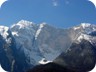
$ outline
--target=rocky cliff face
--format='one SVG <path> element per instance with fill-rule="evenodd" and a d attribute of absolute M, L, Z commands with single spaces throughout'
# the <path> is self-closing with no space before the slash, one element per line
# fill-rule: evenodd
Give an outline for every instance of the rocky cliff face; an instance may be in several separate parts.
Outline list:
<path fill-rule="evenodd" d="M 93 69 L 94 65 L 95 67 L 96 59 L 96 49 L 90 42 L 86 40 L 83 40 L 79 43 L 75 43 L 77 42 L 72 43 L 71 47 L 65 52 L 62 52 L 60 56 L 59 56 L 53 61 L 56 63 L 61 65 L 70 69 L 72 69 L 78 72 L 86 71 L 84 72 L 89 71 L 92 69 Z"/>
<path fill-rule="evenodd" d="M 69 64 L 73 66 L 70 68 L 73 68 L 78 70 L 80 69 L 82 65 L 84 65 L 85 69 L 86 70 L 90 70 L 94 67 L 95 59 L 96 38 L 95 33 L 96 29 L 96 25 L 93 25 L 84 23 L 80 25 L 67 29 L 62 29 L 53 27 L 48 25 L 49 24 L 43 23 L 42 23 L 38 25 L 32 22 L 27 21 L 23 20 L 22 20 L 15 24 L 10 27 L 2 26 L 0 26 L 0 62 L 4 69 L 7 70 L 15 72 L 23 72 L 37 65 L 41 64 L 45 64 L 53 61 L 57 63 L 58 63 L 60 59 L 60 64 L 62 64 L 65 66 L 70 67 Z M 73 60 L 69 62 L 68 62 L 71 58 Z M 74 61 L 76 63 L 73 65 Z M 85 67 L 86 66 L 87 64 L 87 67 Z M 62 63 L 63 62 L 65 63 Z M 77 66 L 78 65 L 80 66 Z"/>

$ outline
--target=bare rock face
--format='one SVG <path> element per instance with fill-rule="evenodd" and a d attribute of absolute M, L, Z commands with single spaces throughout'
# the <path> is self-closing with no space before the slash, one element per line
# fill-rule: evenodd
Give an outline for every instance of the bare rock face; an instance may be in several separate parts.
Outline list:
<path fill-rule="evenodd" d="M 85 71 L 89 71 L 94 68 L 96 61 L 96 49 L 90 42 L 86 40 L 83 40 L 79 43 L 75 43 L 77 42 L 72 43 L 71 47 L 65 52 L 61 53 L 61 55 L 54 60 L 54 62 L 67 68 L 72 69 L 78 72 L 79 71 L 80 72 Z"/>

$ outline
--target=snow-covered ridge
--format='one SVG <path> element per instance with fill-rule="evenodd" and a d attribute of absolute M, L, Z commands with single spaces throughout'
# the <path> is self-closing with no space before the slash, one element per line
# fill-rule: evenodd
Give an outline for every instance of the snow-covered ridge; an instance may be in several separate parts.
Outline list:
<path fill-rule="evenodd" d="M 31 34 L 32 32 L 35 33 L 33 32 L 35 27 L 37 27 L 35 26 L 37 25 L 32 22 L 24 20 L 22 20 L 17 23 L 12 25 L 10 28 L 13 36 L 19 36 L 21 33 L 23 36 L 23 33 L 29 33 Z M 27 32 L 25 32 L 25 31 L 26 31 Z"/>
<path fill-rule="evenodd" d="M 42 25 L 41 23 L 37 31 L 35 36 L 35 40 L 36 40 L 42 29 L 46 23 L 42 23 Z"/>
<path fill-rule="evenodd" d="M 80 43 L 82 39 L 84 39 L 90 41 L 90 36 L 82 33 L 77 39 Z"/>
<path fill-rule="evenodd" d="M 7 38 L 9 34 L 8 32 L 9 28 L 10 27 L 4 26 L 0 26 L 0 34 L 5 40 L 5 41 L 10 43 L 11 41 L 10 40 L 12 39 L 8 38 Z"/>
<path fill-rule="evenodd" d="M 25 27 L 29 27 L 33 25 L 34 23 L 29 21 L 23 20 L 20 21 L 16 24 L 14 24 L 10 27 L 13 28 L 14 26 L 18 26 L 19 28 L 20 29 Z"/>
<path fill-rule="evenodd" d="M 5 40 L 9 34 L 8 35 L 8 30 L 9 28 L 5 26 L 0 26 L 0 33 L 4 38 Z"/>
<path fill-rule="evenodd" d="M 30 35 L 30 37 L 34 37 L 33 36 L 35 37 L 35 41 L 37 39 L 39 35 L 46 23 L 41 23 L 38 27 L 38 25 L 32 22 L 24 20 L 19 21 L 17 24 L 14 24 L 10 27 L 12 35 L 15 36 L 19 37 L 17 36 L 22 35 L 22 38 L 24 36 L 25 38 L 24 34 L 26 33 L 27 34 L 26 36 L 27 38 L 27 35 Z M 78 26 L 73 27 L 74 30 L 77 31 L 75 30 L 80 30 L 84 29 L 85 32 L 89 33 L 93 31 L 96 31 L 96 25 L 93 25 L 89 23 L 82 23 Z M 5 38 L 3 39 L 6 39 L 8 35 L 8 32 L 7 32 L 9 28 L 5 26 L 0 26 L 0 31 L 1 35 Z M 85 34 L 84 36 L 83 34 L 78 37 L 78 41 L 79 41 L 83 38 L 87 38 L 88 40 L 88 36 Z M 37 29 L 35 29 L 36 26 Z M 22 30 L 21 31 L 21 29 L 22 29 Z"/>
<path fill-rule="evenodd" d="M 87 23 L 81 23 L 81 25 L 83 28 L 90 27 L 91 24 Z"/>
<path fill-rule="evenodd" d="M 74 31 L 75 30 L 82 28 L 84 29 L 90 27 L 95 26 L 89 23 L 82 23 L 78 26 L 73 27 Z"/>
<path fill-rule="evenodd" d="M 74 30 L 76 30 L 80 29 L 80 27 L 73 27 Z"/>

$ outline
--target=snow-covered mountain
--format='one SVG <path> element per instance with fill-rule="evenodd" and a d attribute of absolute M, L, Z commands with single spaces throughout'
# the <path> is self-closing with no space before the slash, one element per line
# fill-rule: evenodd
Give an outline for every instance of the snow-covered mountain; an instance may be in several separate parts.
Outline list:
<path fill-rule="evenodd" d="M 63 53 L 65 53 L 69 50 L 71 50 L 71 48 L 69 48 L 73 45 L 74 41 L 76 44 L 79 44 L 83 41 L 81 40 L 85 40 L 89 42 L 96 48 L 96 25 L 89 24 L 87 23 L 83 23 L 77 26 L 71 28 L 65 29 L 56 28 L 49 25 L 45 23 L 37 24 L 24 20 L 22 20 L 17 23 L 12 25 L 11 27 L 1 26 L 0 27 L 0 62 L 2 66 L 5 70 L 7 70 L 15 72 L 23 72 L 27 70 L 36 65 L 41 64 L 45 64 L 51 62 L 52 62 L 57 58 Z"/>

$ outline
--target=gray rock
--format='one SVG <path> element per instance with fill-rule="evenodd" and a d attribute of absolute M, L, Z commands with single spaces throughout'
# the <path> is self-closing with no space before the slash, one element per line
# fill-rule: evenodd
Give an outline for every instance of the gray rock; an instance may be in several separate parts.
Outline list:
<path fill-rule="evenodd" d="M 54 62 L 63 66 L 70 69 L 76 70 L 77 72 L 80 71 L 78 72 L 87 71 L 91 71 L 89 70 L 93 69 L 94 65 L 95 67 L 96 59 L 96 50 L 94 46 L 88 41 L 83 39 L 80 43 L 73 42 L 70 48 L 65 52 L 61 53 L 61 55 L 57 57 L 54 61 Z"/>

